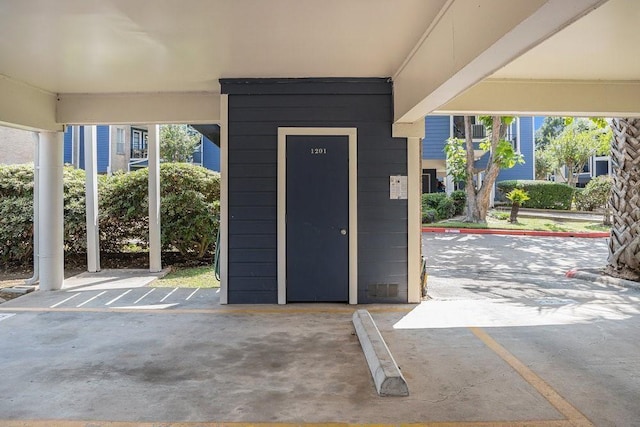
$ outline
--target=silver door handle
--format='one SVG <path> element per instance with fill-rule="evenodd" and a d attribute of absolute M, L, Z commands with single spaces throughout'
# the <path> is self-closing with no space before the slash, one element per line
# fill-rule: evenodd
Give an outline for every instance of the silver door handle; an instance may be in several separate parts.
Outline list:
<path fill-rule="evenodd" d="M 341 229 L 340 230 L 340 234 L 344 236 L 345 235 L 347 235 L 347 229 L 343 228 Z"/>

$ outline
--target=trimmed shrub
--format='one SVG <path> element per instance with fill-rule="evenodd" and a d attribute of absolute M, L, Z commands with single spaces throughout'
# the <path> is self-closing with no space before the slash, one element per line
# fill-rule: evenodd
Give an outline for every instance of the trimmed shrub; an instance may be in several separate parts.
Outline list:
<path fill-rule="evenodd" d="M 33 193 L 34 183 L 33 164 L 0 166 L 0 263 L 5 264 L 25 264 L 31 261 L 33 254 Z M 84 171 L 65 166 L 64 173 L 64 248 L 67 253 L 81 253 L 86 251 L 85 179 Z"/>
<path fill-rule="evenodd" d="M 457 201 L 443 193 L 426 193 L 422 195 L 422 223 L 429 223 L 444 219 L 450 218 L 456 215 L 457 209 L 463 210 L 466 197 L 463 192 L 458 192 L 463 194 L 462 204 L 460 206 L 459 194 L 457 196 L 459 201 Z"/>
<path fill-rule="evenodd" d="M 425 224 L 432 223 L 438 220 L 438 216 L 436 210 L 434 209 L 423 209 L 422 212 L 422 223 Z"/>
<path fill-rule="evenodd" d="M 33 205 L 32 198 L 24 196 L 12 197 L 1 196 L 0 201 L 0 263 L 4 264 L 27 263 L 31 260 L 33 252 L 33 229 L 32 225 L 33 217 Z"/>
<path fill-rule="evenodd" d="M 66 253 L 80 254 L 86 252 L 86 216 L 85 183 L 86 179 L 84 170 L 76 169 L 70 166 L 64 167 L 64 232 L 65 240 L 64 245 Z M 100 187 L 97 194 L 100 195 Z"/>
<path fill-rule="evenodd" d="M 602 207 L 609 201 L 612 187 L 612 179 L 608 176 L 604 175 L 591 179 L 582 191 L 576 191 L 575 196 L 575 205 L 578 210 L 591 211 L 597 208 Z"/>
<path fill-rule="evenodd" d="M 219 175 L 201 167 L 188 164 L 162 164 L 160 173 L 161 197 L 162 246 L 164 250 L 179 250 L 185 257 L 200 258 L 212 253 L 218 227 L 219 203 Z M 105 252 L 119 252 L 131 244 L 143 249 L 148 246 L 148 170 L 144 169 L 127 174 L 117 174 L 111 177 L 98 176 L 101 250 Z M 33 165 L 0 166 L 0 264 L 30 264 L 33 254 Z M 71 167 L 64 167 L 64 246 L 66 254 L 86 252 L 85 172 Z"/>
<path fill-rule="evenodd" d="M 163 163 L 160 169 L 161 197 L 161 238 L 163 250 L 177 250 L 183 255 L 199 258 L 212 253 L 215 237 L 218 229 L 219 201 L 219 175 L 202 167 L 183 163 Z M 129 173 L 115 175 L 106 183 L 101 210 L 101 248 L 109 252 L 118 252 L 131 241 L 144 248 L 148 246 L 148 168 Z"/>
<path fill-rule="evenodd" d="M 501 181 L 496 184 L 502 198 L 504 199 L 506 194 L 517 188 L 526 191 L 531 199 L 523 203 L 521 207 L 544 209 L 553 209 L 570 210 L 575 189 L 566 184 L 547 181 L 529 180 L 508 180 L 506 181 Z"/>
<path fill-rule="evenodd" d="M 446 193 L 426 193 L 422 195 L 422 210 L 429 209 L 437 209 L 437 208 L 441 201 L 447 198 Z"/>
<path fill-rule="evenodd" d="M 454 215 L 461 215 L 464 211 L 466 203 L 466 192 L 463 190 L 456 190 L 451 193 L 450 197 L 453 201 L 455 207 L 455 211 Z"/>
<path fill-rule="evenodd" d="M 453 200 L 449 197 L 444 197 L 438 204 L 436 211 L 439 219 L 445 219 L 453 217 L 455 214 L 455 210 L 456 208 Z"/>

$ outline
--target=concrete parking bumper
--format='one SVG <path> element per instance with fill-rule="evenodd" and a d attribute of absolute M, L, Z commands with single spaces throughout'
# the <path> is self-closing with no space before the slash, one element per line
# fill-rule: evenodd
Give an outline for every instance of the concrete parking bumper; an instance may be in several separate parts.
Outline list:
<path fill-rule="evenodd" d="M 367 310 L 357 310 L 353 315 L 352 320 L 366 359 L 378 393 L 381 396 L 408 396 L 409 392 L 407 384 L 397 364 L 371 316 Z"/>

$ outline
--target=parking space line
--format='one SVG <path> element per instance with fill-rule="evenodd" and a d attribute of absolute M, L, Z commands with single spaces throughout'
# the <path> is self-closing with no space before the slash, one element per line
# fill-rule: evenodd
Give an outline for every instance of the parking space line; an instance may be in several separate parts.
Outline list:
<path fill-rule="evenodd" d="M 240 422 L 140 422 L 114 421 L 42 420 L 0 420 L 0 427 L 85 427 L 89 426 L 94 427 L 219 427 L 348 427 L 395 427 L 400 424 L 378 423 L 360 423 L 356 424 L 335 422 L 313 423 L 259 422 L 248 423 Z M 533 420 L 531 421 L 506 421 L 490 422 L 477 421 L 467 422 L 437 422 L 403 423 L 402 426 L 429 427 L 529 427 L 533 426 L 542 427 L 570 427 L 576 425 L 566 420 Z"/>
<path fill-rule="evenodd" d="M 197 288 L 184 300 L 188 301 L 200 288 Z"/>
<path fill-rule="evenodd" d="M 163 302 L 171 295 L 176 291 L 177 291 L 178 288 L 175 288 L 164 297 L 159 301 L 162 302 Z"/>
<path fill-rule="evenodd" d="M 92 301 L 96 299 L 107 292 L 108 291 L 102 291 L 102 292 L 98 294 L 84 302 L 76 306 L 78 308 L 79 308 Z"/>
<path fill-rule="evenodd" d="M 141 301 L 143 299 L 148 295 L 152 293 L 156 288 L 153 288 L 139 298 L 133 303 L 134 305 Z"/>
<path fill-rule="evenodd" d="M 105 305 L 108 306 L 117 301 L 132 291 L 132 289 L 129 289 L 120 295 L 106 303 Z"/>
<path fill-rule="evenodd" d="M 76 297 L 80 294 L 78 293 L 77 293 L 49 307 L 51 308 L 55 308 Z"/>
<path fill-rule="evenodd" d="M 594 426 L 578 409 L 573 406 L 540 377 L 536 374 L 482 329 L 477 327 L 470 327 L 471 332 L 509 365 L 528 383 L 534 388 L 553 406 L 574 425 L 579 426 Z"/>

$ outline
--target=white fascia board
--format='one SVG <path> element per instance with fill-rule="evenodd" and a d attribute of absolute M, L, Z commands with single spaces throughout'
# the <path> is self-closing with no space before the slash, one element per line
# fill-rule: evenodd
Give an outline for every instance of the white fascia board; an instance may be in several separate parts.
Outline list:
<path fill-rule="evenodd" d="M 605 117 L 637 117 L 640 113 L 640 81 L 588 81 L 546 80 L 541 81 L 529 80 L 495 80 L 491 79 L 480 83 L 441 107 L 437 112 L 460 115 L 471 112 L 483 114 L 548 116 Z"/>
<path fill-rule="evenodd" d="M 424 138 L 425 134 L 425 125 L 424 118 L 413 123 L 394 123 L 392 126 L 392 137 L 397 138 Z"/>
<path fill-rule="evenodd" d="M 479 82 L 527 51 L 608 0 L 477 0 L 473 1 L 451 0 L 446 3 L 442 11 L 394 76 L 394 111 L 395 122 L 414 122 L 437 109 L 473 85 Z"/>
<path fill-rule="evenodd" d="M 59 123 L 72 124 L 125 124 L 136 123 L 159 124 L 166 123 L 209 124 L 218 123 L 220 119 L 220 94 L 212 92 L 183 92 L 181 93 L 135 93 L 113 94 L 60 94 L 58 97 L 56 118 Z"/>
<path fill-rule="evenodd" d="M 56 95 L 20 82 L 0 74 L 0 125 L 18 128 L 33 131 L 63 131 L 63 126 L 56 122 L 55 111 L 56 113 Z"/>

